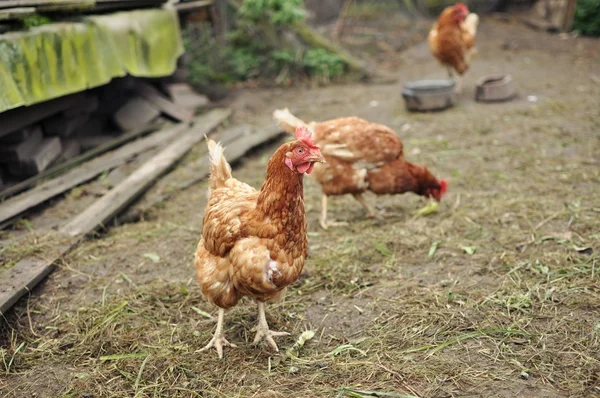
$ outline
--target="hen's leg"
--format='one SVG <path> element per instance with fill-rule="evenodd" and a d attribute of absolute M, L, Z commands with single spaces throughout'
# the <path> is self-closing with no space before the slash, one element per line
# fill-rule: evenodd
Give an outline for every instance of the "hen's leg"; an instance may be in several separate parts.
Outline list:
<path fill-rule="evenodd" d="M 367 213 L 366 212 L 366 217 L 369 218 L 379 218 L 372 208 L 366 201 L 362 195 L 363 194 L 353 194 L 353 196 L 365 209 Z"/>
<path fill-rule="evenodd" d="M 321 217 L 319 221 L 320 225 L 323 229 L 327 230 L 329 226 L 345 226 L 349 224 L 345 222 L 335 222 L 337 221 L 329 222 L 327 220 L 327 196 L 324 192 L 322 195 L 322 212 Z"/>
<path fill-rule="evenodd" d="M 455 78 L 456 83 L 455 90 L 456 93 L 459 94 L 462 92 L 462 78 L 461 76 L 457 74 Z"/>
<path fill-rule="evenodd" d="M 452 67 L 448 66 L 447 69 L 448 75 L 450 79 L 453 79 L 454 75 L 453 74 Z"/>
<path fill-rule="evenodd" d="M 236 345 L 228 342 L 225 338 L 223 334 L 223 329 L 224 315 L 225 311 L 223 308 L 219 308 L 217 327 L 212 339 L 206 346 L 198 351 L 201 352 L 207 350 L 210 348 L 214 347 L 217 351 L 220 360 L 223 356 L 223 346 L 237 347 Z"/>
<path fill-rule="evenodd" d="M 255 326 L 256 333 L 253 344 L 257 344 L 259 342 L 264 338 L 276 352 L 280 352 L 279 351 L 278 347 L 273 338 L 273 337 L 290 335 L 286 332 L 275 332 L 270 330 L 267 323 L 266 319 L 265 308 L 265 303 L 258 301 L 258 308 L 259 312 L 258 317 L 258 323 L 256 327 Z"/>

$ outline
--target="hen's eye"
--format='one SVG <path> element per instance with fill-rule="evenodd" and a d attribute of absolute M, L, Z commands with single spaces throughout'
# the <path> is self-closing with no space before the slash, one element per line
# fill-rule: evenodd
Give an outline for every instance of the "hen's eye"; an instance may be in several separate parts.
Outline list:
<path fill-rule="evenodd" d="M 301 148 L 298 148 L 297 151 L 298 154 L 303 154 L 304 152 L 305 151 Z"/>

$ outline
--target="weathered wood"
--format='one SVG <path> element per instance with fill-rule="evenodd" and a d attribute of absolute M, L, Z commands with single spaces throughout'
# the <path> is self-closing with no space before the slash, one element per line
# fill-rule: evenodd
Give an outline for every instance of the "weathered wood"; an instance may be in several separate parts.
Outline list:
<path fill-rule="evenodd" d="M 198 93 L 187 83 L 166 83 L 164 88 L 174 103 L 189 109 L 194 110 L 206 106 L 209 102 L 207 97 Z"/>
<path fill-rule="evenodd" d="M 121 130 L 126 131 L 130 130 L 141 124 L 146 124 L 151 122 L 159 116 L 160 112 L 159 108 L 146 99 L 139 97 L 134 97 L 128 101 L 117 111 L 113 117 L 114 121 Z"/>
<path fill-rule="evenodd" d="M 36 148 L 40 145 L 43 139 L 43 134 L 39 126 L 36 128 L 31 130 L 30 135 L 27 139 L 17 144 L 11 145 L 0 145 L 0 163 L 8 163 L 21 162 L 34 153 Z"/>
<path fill-rule="evenodd" d="M 84 152 L 90 150 L 99 146 L 104 145 L 112 140 L 112 137 L 108 135 L 98 134 L 93 135 L 85 135 L 77 138 L 81 148 Z"/>
<path fill-rule="evenodd" d="M 36 206 L 57 195 L 71 188 L 89 180 L 103 172 L 119 165 L 139 153 L 163 144 L 170 141 L 185 129 L 188 128 L 188 124 L 182 124 L 167 130 L 161 131 L 124 146 L 103 157 L 94 160 L 86 164 L 82 165 L 59 177 L 42 184 L 35 188 L 22 194 L 9 199 L 0 204 L 0 223 L 11 219 L 32 207 Z"/>
<path fill-rule="evenodd" d="M 69 160 L 80 154 L 81 148 L 78 141 L 73 139 L 68 139 L 63 141 L 62 139 L 63 149 L 58 159 L 55 160 L 54 164 L 55 164 Z"/>
<path fill-rule="evenodd" d="M 0 3 L 0 9 L 16 7 L 42 6 L 49 5 L 63 5 L 76 3 L 87 2 L 91 2 L 94 0 L 31 0 L 2 0 Z"/>
<path fill-rule="evenodd" d="M 111 219 L 138 197 L 142 193 L 153 184 L 156 179 L 166 172 L 191 149 L 191 147 L 202 140 L 205 134 L 207 134 L 231 115 L 231 109 L 215 109 L 197 119 L 192 129 L 172 143 L 130 175 L 127 179 L 114 188 L 62 228 L 61 232 L 73 237 L 88 234 Z"/>
<path fill-rule="evenodd" d="M 1 274 L 0 279 L 0 313 L 3 315 L 23 296 L 27 294 L 51 272 L 56 262 L 73 248 L 77 242 L 74 238 L 72 241 L 61 245 L 55 254 L 49 258 L 29 257 L 20 261 L 8 270 Z"/>
<path fill-rule="evenodd" d="M 0 113 L 0 138 L 15 131 L 22 129 L 50 116 L 65 110 L 77 103 L 85 96 L 79 93 L 58 98 L 37 104 L 26 107 L 21 107 Z"/>
<path fill-rule="evenodd" d="M 139 129 L 134 130 L 121 136 L 102 146 L 87 152 L 69 161 L 56 166 L 26 180 L 12 186 L 0 192 L 0 200 L 21 192 L 35 185 L 38 181 L 58 175 L 68 169 L 76 166 L 126 143 L 145 134 L 159 129 L 162 125 L 160 122 L 154 124 L 145 126 Z"/>
<path fill-rule="evenodd" d="M 0 21 L 12 20 L 21 19 L 29 15 L 33 15 L 36 12 L 34 7 L 22 7 L 20 8 L 16 8 L 0 10 Z"/>
<path fill-rule="evenodd" d="M 186 108 L 179 106 L 163 96 L 159 91 L 152 86 L 143 82 L 139 82 L 136 87 L 136 91 L 151 103 L 167 115 L 179 121 L 189 121 L 193 119 L 194 112 Z"/>
<path fill-rule="evenodd" d="M 13 175 L 22 176 L 29 176 L 37 174 L 47 168 L 59 156 L 62 149 L 62 145 L 60 139 L 56 137 L 44 139 L 38 147 L 31 153 L 17 163 L 13 163 L 9 165 L 9 169 Z"/>

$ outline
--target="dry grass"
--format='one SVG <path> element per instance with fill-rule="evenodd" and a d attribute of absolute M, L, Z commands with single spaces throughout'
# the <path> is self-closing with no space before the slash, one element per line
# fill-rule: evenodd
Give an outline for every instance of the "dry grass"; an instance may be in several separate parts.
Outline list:
<path fill-rule="evenodd" d="M 199 235 L 204 186 L 195 186 L 177 195 L 141 222 L 112 228 L 98 239 L 87 241 L 65 259 L 64 267 L 28 300 L 22 301 L 3 325 L 3 345 L 0 351 L 0 390 L 3 396 L 78 397 L 435 397 L 466 396 L 509 397 L 600 397 L 600 200 L 599 127 L 600 88 L 592 87 L 587 93 L 529 104 L 521 99 L 509 104 L 490 106 L 467 104 L 439 114 L 407 115 L 391 105 L 365 109 L 365 100 L 390 98 L 395 88 L 355 86 L 324 89 L 315 97 L 278 93 L 278 104 L 296 99 L 308 117 L 350 113 L 386 121 L 403 134 L 407 155 L 450 179 L 450 192 L 437 213 L 421 218 L 411 214 L 424 203 L 414 196 L 367 198 L 386 214 L 383 221 L 362 220 L 360 206 L 350 198 L 332 198 L 329 216 L 349 221 L 351 226 L 326 232 L 317 229 L 319 190 L 311 180 L 306 183 L 310 252 L 301 280 L 290 288 L 284 302 L 268 306 L 268 320 L 273 329 L 289 331 L 292 336 L 279 339 L 280 356 L 263 346 L 253 348 L 251 328 L 256 320 L 256 306 L 247 300 L 226 314 L 226 336 L 240 347 L 225 350 L 225 359 L 218 361 L 214 352 L 196 353 L 210 338 L 215 324 L 204 313 L 216 313 L 201 297 L 192 275 L 191 257 Z M 240 179 L 259 186 L 272 145 L 248 158 L 234 173 Z M 15 248 L 1 253 L 10 262 L 23 253 Z M 297 342 L 304 331 L 314 331 L 314 337 L 300 346 Z M 563 69 L 558 60 L 552 72 L 555 79 Z M 252 92 L 251 103 L 267 100 Z M 186 162 L 171 175 L 185 174 Z"/>

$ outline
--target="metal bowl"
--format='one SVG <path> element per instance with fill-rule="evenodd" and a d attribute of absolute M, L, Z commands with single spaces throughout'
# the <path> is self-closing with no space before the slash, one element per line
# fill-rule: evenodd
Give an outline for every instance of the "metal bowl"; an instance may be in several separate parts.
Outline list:
<path fill-rule="evenodd" d="M 455 86 L 456 84 L 454 80 L 440 79 L 428 79 L 410 82 L 405 85 L 402 94 L 408 111 L 427 111 L 442 110 L 453 106 L 456 101 Z"/>
<path fill-rule="evenodd" d="M 516 93 L 515 83 L 510 75 L 491 75 L 489 76 L 485 76 L 478 80 L 476 88 L 476 93 L 475 97 L 476 101 L 487 102 L 506 101 L 515 97 Z"/>

